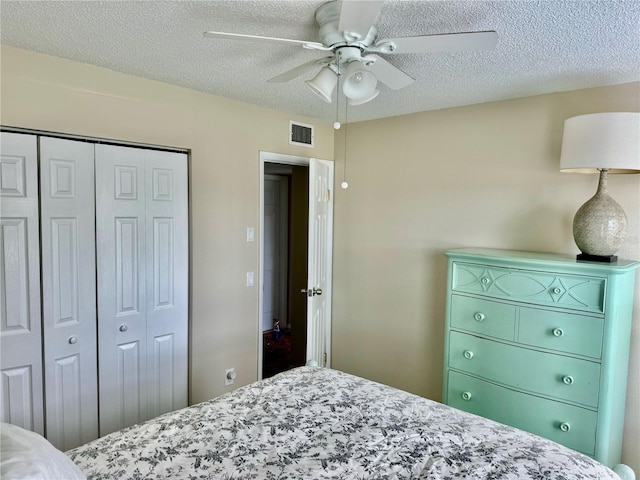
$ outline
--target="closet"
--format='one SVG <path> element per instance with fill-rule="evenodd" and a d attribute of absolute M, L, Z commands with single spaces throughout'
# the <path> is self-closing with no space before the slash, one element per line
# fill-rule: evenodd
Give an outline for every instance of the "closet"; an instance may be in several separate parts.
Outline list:
<path fill-rule="evenodd" d="M 187 158 L 185 153 L 19 133 L 2 132 L 0 171 L 2 229 L 0 233 L 1 355 L 1 420 L 43 433 L 58 449 L 66 450 L 113 431 L 187 405 L 188 291 L 188 222 Z"/>

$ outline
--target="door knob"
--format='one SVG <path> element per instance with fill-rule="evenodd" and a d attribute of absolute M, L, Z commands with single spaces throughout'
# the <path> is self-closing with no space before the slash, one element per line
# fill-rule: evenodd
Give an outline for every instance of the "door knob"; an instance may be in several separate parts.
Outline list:
<path fill-rule="evenodd" d="M 121 332 L 126 332 L 128 329 L 127 325 L 123 324 L 124 325 L 120 325 L 119 330 Z"/>

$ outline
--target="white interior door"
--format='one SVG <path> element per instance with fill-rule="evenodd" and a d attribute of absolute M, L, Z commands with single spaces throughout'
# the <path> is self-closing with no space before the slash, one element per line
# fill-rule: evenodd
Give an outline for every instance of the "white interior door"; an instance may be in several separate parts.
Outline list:
<path fill-rule="evenodd" d="M 188 405 L 188 203 L 187 158 L 185 154 L 107 145 L 96 145 L 96 197 L 98 274 L 100 435 Z"/>
<path fill-rule="evenodd" d="M 333 195 L 333 163 L 328 161 L 310 159 L 309 168 L 309 232 L 307 304 L 307 362 L 312 361 L 321 366 L 330 366 L 331 298 L 332 229 Z"/>
<path fill-rule="evenodd" d="M 146 316 L 148 408 L 149 418 L 187 406 L 188 402 L 188 203 L 187 155 L 182 153 L 145 150 L 146 198 L 145 203 L 146 246 L 145 251 L 146 277 Z"/>
<path fill-rule="evenodd" d="M 9 423 L 44 434 L 40 292 L 39 233 L 38 223 L 37 136 L 4 132 L 1 134 L 0 153 L 0 360 L 1 370 L 0 421 Z"/>
<path fill-rule="evenodd" d="M 61 450 L 68 450 L 98 437 L 97 361 L 95 256 L 94 144 L 89 143 L 41 136 L 40 142 L 42 271 L 44 352 L 46 403 L 46 427 L 48 441 Z"/>
<path fill-rule="evenodd" d="M 148 419 L 147 378 L 146 303 L 145 226 L 145 185 L 144 150 L 133 148 L 97 144 L 96 148 L 96 196 L 98 303 L 100 435 L 104 435 L 127 426 Z"/>

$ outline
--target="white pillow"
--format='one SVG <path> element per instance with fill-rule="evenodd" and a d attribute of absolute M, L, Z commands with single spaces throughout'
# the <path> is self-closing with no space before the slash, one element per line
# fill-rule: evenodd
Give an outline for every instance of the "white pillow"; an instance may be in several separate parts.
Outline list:
<path fill-rule="evenodd" d="M 7 423 L 0 423 L 0 479 L 8 480 L 86 480 L 86 476 L 78 468 L 64 453 L 58 450 L 41 435 Z"/>

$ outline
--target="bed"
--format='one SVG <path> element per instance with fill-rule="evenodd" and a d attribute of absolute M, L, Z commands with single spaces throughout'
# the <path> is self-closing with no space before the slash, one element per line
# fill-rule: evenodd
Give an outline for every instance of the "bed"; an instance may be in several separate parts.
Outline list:
<path fill-rule="evenodd" d="M 119 431 L 67 452 L 68 456 L 89 480 L 138 479 L 372 479 L 546 479 L 553 480 L 620 479 L 613 471 L 584 455 L 537 436 L 386 386 L 332 369 L 312 367 L 301 367 L 239 389 L 222 396 Z"/>

